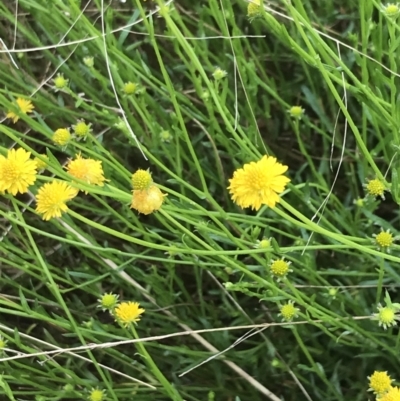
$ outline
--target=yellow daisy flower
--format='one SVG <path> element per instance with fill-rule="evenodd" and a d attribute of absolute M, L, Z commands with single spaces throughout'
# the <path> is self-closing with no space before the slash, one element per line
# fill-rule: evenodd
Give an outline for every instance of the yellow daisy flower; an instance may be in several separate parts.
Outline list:
<path fill-rule="evenodd" d="M 14 112 L 18 109 L 19 113 L 22 114 L 28 114 L 33 112 L 34 106 L 30 100 L 28 100 L 21 98 L 17 98 L 15 103 L 13 103 L 15 109 L 14 111 L 10 110 L 6 113 L 6 118 L 12 119 L 13 123 L 15 123 L 19 120 L 19 116 Z"/>
<path fill-rule="evenodd" d="M 122 302 L 116 307 L 114 312 L 116 317 L 116 320 L 126 327 L 133 323 L 140 321 L 140 315 L 144 313 L 145 309 L 139 307 L 139 303 L 135 302 Z"/>
<path fill-rule="evenodd" d="M 68 210 L 66 203 L 77 195 L 77 190 L 73 188 L 65 182 L 61 181 L 51 181 L 53 182 L 46 183 L 39 188 L 36 198 L 37 203 L 36 210 L 38 213 L 43 214 L 43 220 L 49 220 L 55 217 L 61 217 L 62 213 Z"/>
<path fill-rule="evenodd" d="M 68 144 L 71 139 L 71 135 L 69 130 L 65 128 L 62 128 L 58 129 L 54 132 L 52 137 L 52 141 L 58 145 L 63 146 Z"/>
<path fill-rule="evenodd" d="M 400 388 L 398 387 L 391 387 L 386 393 L 379 398 L 379 401 L 400 401 Z"/>
<path fill-rule="evenodd" d="M 29 186 L 35 182 L 37 173 L 36 162 L 30 159 L 31 153 L 26 151 L 22 148 L 16 149 L 10 149 L 8 152 L 7 158 L 0 154 L 0 192 L 6 191 L 14 196 L 18 193 L 27 193 Z"/>
<path fill-rule="evenodd" d="M 101 161 L 96 160 L 88 158 L 88 159 L 83 158 L 79 153 L 74 160 L 70 160 L 66 167 L 68 173 L 74 177 L 92 185 L 96 185 L 103 186 L 105 179 Z"/>
<path fill-rule="evenodd" d="M 287 171 L 288 167 L 277 162 L 276 157 L 265 156 L 259 161 L 246 164 L 242 168 L 238 169 L 234 172 L 233 178 L 229 180 L 230 184 L 229 188 L 232 200 L 242 208 L 253 207 L 251 208 L 258 211 L 263 204 L 273 208 L 279 201 L 279 193 L 283 192 L 290 179 L 282 175 Z"/>
<path fill-rule="evenodd" d="M 147 215 L 159 210 L 162 205 L 165 196 L 157 186 L 153 184 L 146 189 L 140 190 L 133 190 L 133 196 L 131 204 L 131 208 L 136 210 L 140 213 Z"/>
<path fill-rule="evenodd" d="M 376 394 L 382 394 L 384 393 L 391 388 L 391 382 L 393 381 L 387 373 L 388 372 L 380 371 L 374 371 L 372 375 L 368 377 L 369 381 L 369 390 L 374 392 Z"/>

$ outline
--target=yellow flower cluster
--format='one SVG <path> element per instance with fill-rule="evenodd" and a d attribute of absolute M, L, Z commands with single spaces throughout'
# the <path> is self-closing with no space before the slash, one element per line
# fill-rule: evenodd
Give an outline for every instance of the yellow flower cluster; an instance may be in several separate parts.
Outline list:
<path fill-rule="evenodd" d="M 17 98 L 15 102 L 13 102 L 12 107 L 12 109 L 7 112 L 6 117 L 6 118 L 11 119 L 15 124 L 19 119 L 21 114 L 22 115 L 26 115 L 32 113 L 34 109 L 34 106 L 30 100 L 28 100 L 21 98 Z"/>
<path fill-rule="evenodd" d="M 372 375 L 368 377 L 369 381 L 369 387 L 368 391 L 372 391 L 376 396 L 376 401 L 400 401 L 400 391 L 399 387 L 393 387 L 392 385 L 393 379 L 384 371 L 374 371 Z"/>
<path fill-rule="evenodd" d="M 107 310 L 114 316 L 116 321 L 120 323 L 121 325 L 126 327 L 137 322 L 141 320 L 141 316 L 145 311 L 145 309 L 141 308 L 139 302 L 124 302 L 118 303 L 118 295 L 111 293 L 105 293 L 99 300 L 98 298 L 99 305 L 104 311 Z"/>
<path fill-rule="evenodd" d="M 131 208 L 136 210 L 140 213 L 147 215 L 152 213 L 160 209 L 163 203 L 165 195 L 167 194 L 163 194 L 159 188 L 153 183 L 152 178 L 150 172 L 140 169 L 133 174 L 131 179 L 133 188 L 133 193 L 131 205 Z"/>

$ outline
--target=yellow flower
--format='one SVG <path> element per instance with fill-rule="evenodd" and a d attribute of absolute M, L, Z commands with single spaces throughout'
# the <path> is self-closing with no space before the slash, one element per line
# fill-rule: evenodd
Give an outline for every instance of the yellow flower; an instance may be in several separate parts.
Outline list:
<path fill-rule="evenodd" d="M 385 330 L 389 327 L 397 325 L 397 321 L 395 321 L 400 319 L 396 316 L 396 311 L 392 305 L 386 306 L 384 307 L 380 304 L 378 304 L 377 308 L 379 313 L 375 313 L 374 316 L 379 322 L 379 326 L 382 326 Z"/>
<path fill-rule="evenodd" d="M 250 0 L 252 1 L 248 3 L 247 11 L 247 15 L 249 18 L 253 18 L 259 16 L 261 13 L 261 7 L 260 0 Z"/>
<path fill-rule="evenodd" d="M 118 295 L 110 293 L 106 293 L 102 295 L 102 296 L 98 301 L 100 305 L 98 306 L 101 307 L 104 311 L 107 310 L 111 310 L 115 307 L 118 302 Z"/>
<path fill-rule="evenodd" d="M 374 371 L 374 372 L 369 378 L 368 376 L 369 382 L 369 386 L 370 386 L 369 390 L 373 391 L 376 394 L 381 394 L 385 392 L 391 388 L 391 384 L 392 380 L 389 375 L 385 372 L 381 371 Z"/>
<path fill-rule="evenodd" d="M 275 276 L 279 279 L 285 277 L 288 273 L 292 271 L 289 267 L 291 262 L 288 262 L 283 259 L 280 259 L 273 261 L 270 266 L 270 270 L 273 276 Z"/>
<path fill-rule="evenodd" d="M 97 389 L 92 389 L 89 395 L 88 399 L 91 401 L 103 401 L 104 399 L 105 394 L 104 390 L 102 390 L 95 388 Z"/>
<path fill-rule="evenodd" d="M 130 95 L 134 94 L 137 90 L 138 86 L 136 83 L 133 83 L 129 81 L 130 82 L 125 83 L 123 87 L 123 90 L 125 94 Z"/>
<path fill-rule="evenodd" d="M 49 159 L 47 155 L 46 154 L 42 154 L 40 155 L 42 159 L 47 160 L 45 161 L 44 161 L 37 157 L 34 158 L 34 162 L 35 160 L 37 170 L 42 170 L 46 168 L 47 166 L 47 162 Z"/>
<path fill-rule="evenodd" d="M 157 186 L 153 184 L 148 189 L 138 190 L 133 190 L 133 196 L 131 204 L 131 208 L 136 210 L 140 213 L 147 215 L 159 210 L 162 205 L 165 196 Z"/>
<path fill-rule="evenodd" d="M 296 317 L 298 312 L 298 308 L 295 307 L 293 301 L 289 301 L 287 304 L 283 305 L 280 309 L 280 314 L 278 315 L 282 316 L 282 320 L 285 321 L 290 321 L 295 317 Z"/>
<path fill-rule="evenodd" d="M 139 169 L 133 174 L 132 175 L 131 179 L 132 185 L 134 190 L 143 190 L 149 188 L 149 187 L 152 183 L 152 178 L 150 172 L 147 170 Z"/>
<path fill-rule="evenodd" d="M 91 159 L 83 159 L 79 153 L 74 160 L 70 160 L 67 165 L 66 168 L 69 174 L 76 178 L 81 180 L 89 184 L 103 186 L 105 180 L 104 173 L 102 167 L 102 162 L 97 160 Z"/>
<path fill-rule="evenodd" d="M 241 168 L 235 171 L 232 179 L 230 179 L 230 185 L 228 188 L 230 191 L 232 200 L 242 208 L 251 207 L 256 210 L 259 210 L 262 204 L 272 207 L 279 202 L 279 198 L 278 194 L 284 191 L 286 184 L 291 180 L 282 174 L 289 168 L 277 162 L 275 157 L 265 156 L 259 161 L 246 164 Z"/>
<path fill-rule="evenodd" d="M 123 326 L 128 326 L 133 323 L 140 321 L 140 315 L 146 311 L 144 309 L 139 307 L 139 303 L 135 302 L 122 302 L 116 307 L 115 311 L 116 320 L 120 322 Z"/>
<path fill-rule="evenodd" d="M 60 128 L 55 131 L 52 137 L 52 141 L 56 143 L 58 145 L 62 146 L 67 145 L 71 138 L 71 135 L 68 129 L 64 128 Z"/>
<path fill-rule="evenodd" d="M 378 179 L 373 179 L 368 182 L 365 186 L 366 189 L 368 194 L 374 197 L 380 196 L 383 200 L 384 198 L 384 192 L 386 188 L 385 187 L 384 183 Z"/>
<path fill-rule="evenodd" d="M 92 131 L 91 127 L 91 123 L 87 124 L 83 120 L 79 120 L 75 125 L 72 125 L 72 127 L 76 136 L 79 137 L 86 137 Z"/>
<path fill-rule="evenodd" d="M 37 170 L 35 161 L 30 159 L 31 153 L 26 151 L 22 148 L 16 149 L 10 149 L 8 152 L 7 158 L 0 154 L 0 191 L 2 192 L 6 191 L 14 196 L 18 193 L 27 193 L 30 185 L 35 183 Z"/>
<path fill-rule="evenodd" d="M 36 198 L 37 203 L 36 210 L 38 213 L 43 214 L 43 220 L 49 220 L 54 217 L 61 217 L 62 213 L 67 211 L 68 209 L 66 202 L 70 200 L 76 196 L 77 191 L 65 182 L 61 181 L 51 181 L 53 182 L 46 183 L 39 188 Z"/>
<path fill-rule="evenodd" d="M 393 235 L 388 231 L 382 231 L 374 237 L 377 245 L 382 248 L 388 248 L 393 244 L 394 240 Z"/>
<path fill-rule="evenodd" d="M 66 88 L 68 86 L 69 80 L 64 77 L 64 75 L 59 73 L 53 81 L 54 83 L 54 85 L 57 90 L 61 90 Z"/>
<path fill-rule="evenodd" d="M 304 113 L 304 109 L 300 106 L 292 106 L 289 111 L 290 115 L 294 118 L 301 119 L 301 118 Z"/>
<path fill-rule="evenodd" d="M 30 100 L 28 100 L 21 98 L 17 98 L 16 102 L 13 104 L 16 110 L 17 108 L 20 114 L 25 114 L 32 113 L 34 106 Z M 12 119 L 13 123 L 15 123 L 19 120 L 19 116 L 15 113 L 15 109 L 14 111 L 10 110 L 6 115 L 6 118 Z"/>
<path fill-rule="evenodd" d="M 379 401 L 400 401 L 400 389 L 397 387 L 391 387 L 386 393 L 379 398 Z"/>

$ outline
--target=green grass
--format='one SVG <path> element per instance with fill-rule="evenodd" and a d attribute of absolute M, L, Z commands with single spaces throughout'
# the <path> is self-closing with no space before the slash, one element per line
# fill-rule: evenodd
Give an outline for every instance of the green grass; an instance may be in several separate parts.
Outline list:
<path fill-rule="evenodd" d="M 22 116 L 16 124 L 5 118 L 0 126 L 2 155 L 12 146 L 22 147 L 36 155 L 47 153 L 51 162 L 27 194 L 1 196 L 0 289 L 1 337 L 7 341 L 1 357 L 0 398 L 14 400 L 85 400 L 93 388 L 105 389 L 106 400 L 180 400 L 193 401 L 302 400 L 347 401 L 376 400 L 368 388 L 368 377 L 375 370 L 387 371 L 398 385 L 400 380 L 398 328 L 381 328 L 373 314 L 392 300 L 397 311 L 400 252 L 396 243 L 387 251 L 376 246 L 374 235 L 385 229 L 398 236 L 400 190 L 398 186 L 400 137 L 398 23 L 386 16 L 379 1 L 271 1 L 259 17 L 249 22 L 245 0 L 175 1 L 165 8 L 162 1 L 101 2 L 19 0 L 17 13 L 13 2 L 0 2 L 0 37 L 4 42 L 0 59 L 0 107 L 6 114 L 17 97 L 30 98 L 36 111 Z M 234 170 L 269 153 L 289 167 L 291 181 L 277 207 L 243 211 L 231 201 L 227 187 Z M 108 181 L 103 188 L 78 184 L 84 191 L 69 203 L 68 213 L 46 222 L 35 211 L 35 196 L 40 186 L 54 178 L 70 180 L 63 165 L 78 153 L 101 161 Z M 132 172 L 149 168 L 155 181 L 167 196 L 159 212 L 146 216 L 130 209 Z M 109 313 L 100 310 L 98 298 L 112 291 L 122 301 L 137 301 L 146 311 L 135 327 L 122 328 Z M 85 142 L 73 140 L 66 148 L 57 147 L 50 139 L 57 128 L 69 128 L 83 118 L 94 130 Z M 270 262 L 283 257 L 292 264 L 288 279 L 279 282 L 270 275 Z M 386 184 L 385 200 L 368 196 L 363 185 L 375 177 Z M 282 321 L 279 308 L 292 301 L 300 311 L 292 323 Z M 53 81 L 59 72 L 70 82 L 67 89 L 56 92 Z M 122 92 L 125 82 L 137 83 L 142 92 L 129 96 Z M 289 114 L 291 106 L 301 106 L 305 111 L 300 121 Z M 263 237 L 272 239 L 268 250 L 254 247 Z M 216 81 L 212 74 L 219 66 L 228 76 Z M 93 57 L 94 67 L 86 65 L 83 58 Z"/>

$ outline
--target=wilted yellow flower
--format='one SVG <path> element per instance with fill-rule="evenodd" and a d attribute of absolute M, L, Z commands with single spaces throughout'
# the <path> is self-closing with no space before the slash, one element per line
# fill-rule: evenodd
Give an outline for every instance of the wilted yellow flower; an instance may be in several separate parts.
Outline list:
<path fill-rule="evenodd" d="M 135 302 L 122 302 L 116 307 L 114 312 L 116 317 L 116 320 L 124 326 L 128 326 L 133 323 L 140 321 L 140 315 L 146 311 L 144 309 L 139 307 L 139 303 Z"/>
<path fill-rule="evenodd" d="M 84 181 L 89 184 L 103 186 L 105 179 L 101 161 L 96 160 L 88 158 L 89 159 L 84 159 L 79 153 L 74 160 L 70 160 L 67 165 L 66 168 L 69 174 L 78 179 Z"/>
<path fill-rule="evenodd" d="M 49 220 L 55 217 L 61 217 L 62 213 L 67 211 L 68 209 L 66 202 L 70 200 L 76 196 L 77 190 L 73 188 L 65 182 L 61 181 L 51 181 L 53 182 L 46 183 L 39 188 L 36 198 L 37 203 L 36 210 L 38 213 L 43 214 L 43 220 Z"/>
<path fill-rule="evenodd" d="M 27 193 L 30 185 L 34 184 L 36 178 L 37 170 L 35 161 L 30 159 L 31 153 L 26 151 L 22 148 L 16 149 L 18 150 L 12 149 L 8 150 L 7 158 L 0 154 L 0 192 L 6 191 L 14 196 L 18 193 Z"/>
<path fill-rule="evenodd" d="M 52 141 L 61 146 L 67 145 L 71 138 L 71 135 L 68 129 L 64 128 L 60 128 L 55 131 L 52 137 Z"/>
<path fill-rule="evenodd" d="M 262 204 L 272 207 L 279 202 L 279 193 L 283 192 L 290 179 L 282 175 L 289 168 L 277 162 L 276 157 L 265 156 L 259 161 L 246 164 L 241 168 L 235 171 L 232 179 L 230 179 L 230 184 L 229 188 L 232 200 L 242 208 L 251 207 L 256 210 L 259 210 Z"/>
<path fill-rule="evenodd" d="M 131 208 L 136 210 L 140 213 L 147 215 L 159 210 L 162 205 L 165 196 L 157 186 L 153 184 L 148 189 L 138 190 L 133 190 L 133 196 L 131 206 Z"/>
<path fill-rule="evenodd" d="M 15 103 L 13 103 L 15 109 L 14 111 L 10 110 L 6 115 L 6 118 L 12 119 L 13 123 L 15 123 L 19 120 L 19 116 L 17 115 L 15 111 L 17 110 L 22 114 L 28 114 L 33 112 L 34 106 L 30 100 L 28 100 L 21 98 L 17 98 Z"/>

